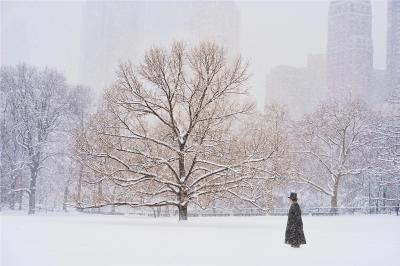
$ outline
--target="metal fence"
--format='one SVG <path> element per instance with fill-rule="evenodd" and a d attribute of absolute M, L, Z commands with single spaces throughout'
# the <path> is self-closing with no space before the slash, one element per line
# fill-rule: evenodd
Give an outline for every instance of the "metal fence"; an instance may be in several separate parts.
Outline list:
<path fill-rule="evenodd" d="M 364 215 L 373 214 L 388 214 L 399 215 L 399 207 L 395 206 L 387 207 L 381 207 L 372 206 L 368 207 L 339 207 L 335 208 L 327 207 L 308 207 L 302 208 L 302 215 L 311 215 L 315 216 L 322 215 L 343 215 L 366 214 Z M 266 212 L 270 215 L 287 215 L 289 209 L 285 208 L 276 208 L 274 209 L 270 209 Z"/>
<path fill-rule="evenodd" d="M 318 216 L 349 215 L 363 215 L 376 214 L 399 215 L 399 206 L 392 206 L 386 207 L 382 206 L 358 207 L 339 207 L 335 208 L 327 207 L 312 207 L 304 206 L 302 209 L 302 215 Z M 289 208 L 276 208 L 266 209 L 248 208 L 236 209 L 217 208 L 213 209 L 188 209 L 188 217 L 201 217 L 224 216 L 287 216 Z M 165 217 L 178 216 L 178 210 L 174 208 L 165 209 L 159 208 L 128 208 L 122 209 L 118 208 L 114 209 L 110 208 L 93 208 L 91 209 L 84 209 L 78 210 L 84 213 L 112 215 L 126 215 L 124 214 L 140 216 Z M 51 212 L 55 210 L 48 210 L 44 208 L 37 208 L 37 212 Z M 71 210 L 76 209 L 71 207 L 69 209 Z"/>
<path fill-rule="evenodd" d="M 325 216 L 340 215 L 363 215 L 376 214 L 399 215 L 399 207 L 381 207 L 372 206 L 368 207 L 339 207 L 335 208 L 327 207 L 308 207 L 302 208 L 302 215 L 320 216 L 327 215 Z M 289 208 L 275 208 L 271 209 L 216 209 L 194 210 L 188 210 L 188 217 L 199 217 L 222 216 L 265 216 L 269 215 L 274 216 L 287 216 Z M 172 210 L 166 211 L 153 209 L 137 210 L 133 209 L 127 213 L 133 215 L 159 217 L 178 216 L 178 210 Z"/>

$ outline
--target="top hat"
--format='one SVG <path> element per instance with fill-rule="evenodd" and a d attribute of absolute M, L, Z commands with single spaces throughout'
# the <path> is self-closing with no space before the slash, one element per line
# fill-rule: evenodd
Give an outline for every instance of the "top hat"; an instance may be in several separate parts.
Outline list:
<path fill-rule="evenodd" d="M 289 197 L 287 197 L 294 201 L 297 201 L 297 193 L 291 192 Z"/>

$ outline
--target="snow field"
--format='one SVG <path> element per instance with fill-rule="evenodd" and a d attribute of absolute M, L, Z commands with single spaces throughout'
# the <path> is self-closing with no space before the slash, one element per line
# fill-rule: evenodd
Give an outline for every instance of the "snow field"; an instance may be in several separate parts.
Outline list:
<path fill-rule="evenodd" d="M 216 266 L 307 265 L 348 265 L 356 266 L 375 265 L 396 266 L 400 265 L 399 255 L 400 247 L 400 217 L 392 216 L 367 216 L 303 217 L 304 227 L 307 244 L 298 249 L 294 249 L 283 243 L 287 217 L 274 216 L 264 217 L 226 217 L 192 218 L 186 222 L 177 222 L 177 218 L 147 218 L 124 216 L 103 216 L 99 215 L 85 216 L 24 216 L 3 214 L 0 218 L 1 228 L 1 266 L 8 266 L 137 266 Z"/>

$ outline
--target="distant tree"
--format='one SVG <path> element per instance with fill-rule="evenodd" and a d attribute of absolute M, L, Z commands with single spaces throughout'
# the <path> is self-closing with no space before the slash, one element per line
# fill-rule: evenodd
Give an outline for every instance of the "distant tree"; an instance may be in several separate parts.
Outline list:
<path fill-rule="evenodd" d="M 265 106 L 264 113 L 256 113 L 251 119 L 247 118 L 243 123 L 243 128 L 240 132 L 240 138 L 245 139 L 251 139 L 253 142 L 253 150 L 261 150 L 266 154 L 271 154 L 270 160 L 260 163 L 260 168 L 264 170 L 262 173 L 269 178 L 264 178 L 260 181 L 254 180 L 259 183 L 254 190 L 260 192 L 264 201 L 263 204 L 267 210 L 273 209 L 273 198 L 274 190 L 279 186 L 284 184 L 289 178 L 291 171 L 292 164 L 289 151 L 289 135 L 291 123 L 286 107 L 275 103 Z"/>
<path fill-rule="evenodd" d="M 82 194 L 83 170 L 82 166 L 74 155 L 74 151 L 73 147 L 74 143 L 74 136 L 81 133 L 87 125 L 90 114 L 94 112 L 95 102 L 91 96 L 92 92 L 90 88 L 82 86 L 77 86 L 70 89 L 70 116 L 69 123 L 67 127 L 68 131 L 68 138 L 65 144 L 67 147 L 65 148 L 67 156 L 66 160 L 70 163 L 68 169 L 69 173 L 64 180 L 63 205 L 63 210 L 66 211 L 68 205 L 80 205 Z M 71 203 L 71 199 L 75 202 Z M 70 186 L 76 186 L 73 188 Z"/>
<path fill-rule="evenodd" d="M 342 100 L 332 99 L 322 103 L 316 111 L 309 115 L 306 115 L 303 120 L 295 124 L 292 137 L 293 151 L 297 156 L 296 168 L 294 174 L 298 183 L 307 184 L 313 189 L 330 197 L 332 211 L 335 211 L 338 205 L 338 200 L 339 190 L 344 183 L 354 177 L 358 177 L 373 166 L 368 154 L 369 149 L 375 141 L 371 122 L 374 118 L 374 114 L 365 103 L 359 100 Z"/>
<path fill-rule="evenodd" d="M 4 72 L 1 70 L 0 81 L 0 91 L 1 95 L 0 100 L 1 113 L 0 132 L 0 185 L 1 192 L 0 195 L 1 199 L 1 203 L 8 203 L 10 209 L 14 209 L 17 198 L 22 199 L 21 195 L 22 191 L 18 190 L 21 185 L 23 172 L 26 167 L 24 150 L 22 148 L 17 142 L 15 137 L 17 133 L 18 115 L 16 111 L 16 103 L 14 99 L 14 88 L 3 81 L 6 77 Z M 20 202 L 20 208 L 21 206 L 21 200 Z"/>
<path fill-rule="evenodd" d="M 381 206 L 391 206 L 400 205 L 400 86 L 391 93 L 387 101 L 387 110 L 384 111 L 383 117 L 377 129 L 377 138 L 374 171 L 375 179 L 373 183 L 378 185 L 372 192 L 375 192 L 375 195 L 370 195 L 370 201 L 375 200 L 378 209 L 378 202 L 382 202 Z"/>
<path fill-rule="evenodd" d="M 179 209 L 179 220 L 187 220 L 188 204 L 201 206 L 210 195 L 232 195 L 255 204 L 254 200 L 243 196 L 242 191 L 249 188 L 248 180 L 254 177 L 259 169 L 254 164 L 267 160 L 271 155 L 261 150 L 242 150 L 246 145 L 234 137 L 232 124 L 235 118 L 252 110 L 254 106 L 243 101 L 243 97 L 247 91 L 245 84 L 248 78 L 247 67 L 240 57 L 229 61 L 223 49 L 212 43 L 203 43 L 191 49 L 186 49 L 182 43 L 174 43 L 170 51 L 157 48 L 151 49 L 146 53 L 143 63 L 136 69 L 129 63 L 120 65 L 117 78 L 113 86 L 105 92 L 104 105 L 98 113 L 93 116 L 88 127 L 76 137 L 76 155 L 80 157 L 87 173 L 85 182 L 89 184 L 100 184 L 104 182 L 111 182 L 125 190 L 116 197 L 98 197 L 95 204 L 83 204 L 82 208 L 96 208 L 106 206 L 151 206 L 174 206 Z"/>
<path fill-rule="evenodd" d="M 67 89 L 67 85 L 64 77 L 58 72 L 47 69 L 39 71 L 35 68 L 24 65 L 19 65 L 15 67 L 2 67 L 0 85 L 2 91 L 8 91 L 7 96 L 7 102 L 11 105 L 9 112 L 13 117 L 13 124 L 10 129 L 13 133 L 13 139 L 23 151 L 24 156 L 18 155 L 18 160 L 14 161 L 22 167 L 26 167 L 29 172 L 29 179 L 26 186 L 14 190 L 13 185 L 10 188 L 10 193 L 17 191 L 23 191 L 27 193 L 29 197 L 29 214 L 33 214 L 35 211 L 38 178 L 46 162 L 51 158 L 57 154 L 54 150 L 54 145 L 53 140 L 57 133 L 62 127 L 63 118 L 69 113 L 69 107 Z"/>

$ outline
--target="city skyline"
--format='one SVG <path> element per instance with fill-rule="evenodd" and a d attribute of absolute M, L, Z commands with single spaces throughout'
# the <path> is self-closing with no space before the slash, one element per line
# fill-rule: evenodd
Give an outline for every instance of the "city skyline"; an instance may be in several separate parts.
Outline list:
<path fill-rule="evenodd" d="M 244 2 L 235 2 L 240 12 L 240 40 L 239 44 L 243 57 L 249 60 L 252 77 L 249 85 L 251 92 L 259 107 L 263 107 L 265 96 L 265 76 L 274 66 L 285 65 L 297 67 L 305 66 L 308 54 L 324 53 L 326 48 L 327 28 L 328 1 L 309 2 L 303 1 L 290 2 L 286 1 Z M 25 62 L 32 65 L 54 67 L 65 73 L 68 79 L 74 83 L 83 83 L 80 74 L 80 67 L 82 55 L 81 36 L 82 28 L 82 6 L 84 2 L 3 2 L 1 3 L 2 21 L 2 38 L 1 63 L 7 65 Z M 374 57 L 375 68 L 384 69 L 386 64 L 386 1 L 372 1 L 372 8 L 373 20 L 372 31 L 375 50 Z M 108 71 L 112 75 L 116 70 L 109 66 Z M 159 13 L 160 19 L 164 18 L 163 14 Z M 52 20 L 51 25 L 46 22 Z M 13 32 L 22 32 L 14 35 Z"/>
<path fill-rule="evenodd" d="M 305 113 L 310 112 L 315 109 L 320 101 L 329 97 L 354 97 L 361 98 L 373 105 L 382 105 L 389 96 L 391 92 L 400 82 L 396 79 L 400 71 L 399 48 L 400 38 L 399 1 L 389 2 L 387 15 L 388 25 L 386 29 L 388 33 L 387 44 L 387 70 L 374 68 L 373 58 L 376 50 L 373 45 L 372 34 L 373 27 L 371 1 L 360 1 L 350 0 L 348 1 L 331 1 L 328 12 L 328 28 L 326 53 L 317 55 L 309 54 L 306 65 L 301 67 L 289 66 L 278 66 L 272 69 L 266 76 L 266 103 L 278 103 L 285 104 L 294 118 L 299 118 Z"/>
<path fill-rule="evenodd" d="M 203 40 L 213 41 L 222 46 L 234 56 L 240 52 L 240 34 L 239 30 L 240 18 L 239 12 L 234 2 L 215 2 L 205 3 L 201 2 L 169 3 L 141 2 L 87 2 L 83 8 L 83 27 L 81 40 L 82 48 L 80 79 L 89 86 L 104 88 L 110 86 L 119 64 L 129 60 L 135 63 L 143 58 L 145 51 L 152 47 L 162 47 L 168 49 L 171 43 L 178 41 L 184 42 L 188 48 Z M 159 19 L 163 15 L 170 17 L 170 19 L 161 23 Z M 145 20 L 150 21 L 144 25 L 140 22 Z M 112 68 L 116 71 L 108 71 Z"/>

